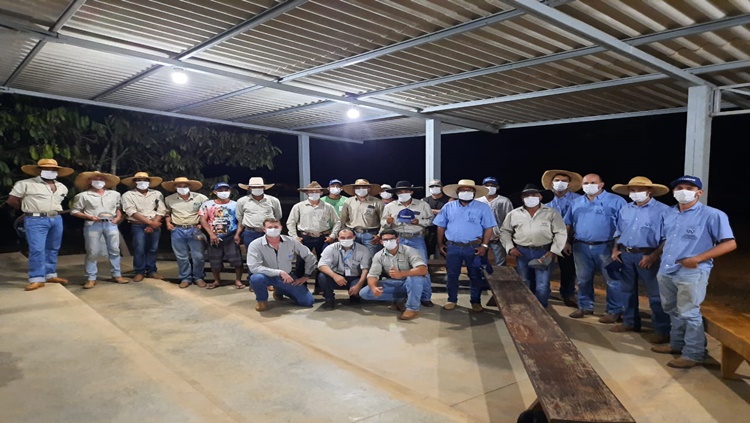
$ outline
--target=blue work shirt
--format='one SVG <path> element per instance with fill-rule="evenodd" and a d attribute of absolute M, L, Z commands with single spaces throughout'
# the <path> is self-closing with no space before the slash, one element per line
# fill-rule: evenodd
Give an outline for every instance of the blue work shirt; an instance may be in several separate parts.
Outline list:
<path fill-rule="evenodd" d="M 729 224 L 728 216 L 718 209 L 698 203 L 681 213 L 678 205 L 671 207 L 664 215 L 662 221 L 662 236 L 665 241 L 659 273 L 672 274 L 678 271 L 683 266 L 677 261 L 704 253 L 712 248 L 721 241 L 734 239 L 733 232 Z M 713 267 L 713 258 L 699 263 L 698 269 L 709 270 Z"/>
<path fill-rule="evenodd" d="M 632 202 L 621 208 L 617 216 L 616 225 L 615 238 L 619 238 L 618 243 L 631 248 L 657 248 L 661 242 L 662 238 L 661 229 L 661 223 L 663 215 L 671 208 L 667 205 L 651 198 L 645 205 L 639 206 Z"/>
<path fill-rule="evenodd" d="M 462 207 L 460 200 L 455 200 L 448 203 L 443 207 L 433 221 L 433 225 L 445 228 L 445 237 L 450 241 L 464 243 L 472 242 L 482 238 L 484 230 L 489 228 L 493 228 L 498 225 L 491 209 L 488 204 L 474 200 Z"/>
<path fill-rule="evenodd" d="M 555 209 L 560 212 L 561 216 L 565 216 L 570 207 L 571 203 L 582 195 L 567 191 L 562 197 L 558 197 L 555 195 L 553 199 L 549 202 L 544 205 Z M 502 224 L 502 222 L 499 223 Z"/>
<path fill-rule="evenodd" d="M 591 201 L 584 194 L 571 202 L 570 207 L 564 218 L 565 224 L 573 227 L 574 239 L 587 242 L 604 242 L 613 240 L 617 214 L 622 207 L 626 205 L 626 201 L 618 195 L 603 191 Z"/>

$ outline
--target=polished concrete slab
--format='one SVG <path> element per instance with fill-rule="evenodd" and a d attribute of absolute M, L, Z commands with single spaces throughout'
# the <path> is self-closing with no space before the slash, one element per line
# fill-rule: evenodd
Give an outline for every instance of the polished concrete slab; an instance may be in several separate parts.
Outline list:
<path fill-rule="evenodd" d="M 150 279 L 125 285 L 102 282 L 93 290 L 82 290 L 82 256 L 61 257 L 60 275 L 72 278 L 69 286 L 50 285 L 35 292 L 23 292 L 25 260 L 19 253 L 0 256 L 0 370 L 0 421 L 5 422 L 132 422 L 136 421 L 255 422 L 512 422 L 536 397 L 497 308 L 478 314 L 468 312 L 468 295 L 462 292 L 458 309 L 448 312 L 439 307 L 425 308 L 419 320 L 398 322 L 396 312 L 376 303 L 349 305 L 342 296 L 339 309 L 299 308 L 287 301 L 271 303 L 271 311 L 256 313 L 253 293 L 230 286 L 207 290 L 193 286 L 180 290 L 175 284 Z M 717 362 L 721 348 L 713 338 L 708 341 L 712 359 L 705 366 L 686 371 L 667 368 L 669 357 L 651 353 L 641 334 L 613 334 L 595 319 L 571 320 L 566 307 L 555 303 L 549 311 L 638 422 L 728 422 L 750 413 L 750 367 L 744 363 L 736 380 L 721 379 Z M 176 276 L 175 262 L 160 263 L 160 274 Z M 435 292 L 434 301 L 439 305 L 445 301 L 445 292 Z"/>

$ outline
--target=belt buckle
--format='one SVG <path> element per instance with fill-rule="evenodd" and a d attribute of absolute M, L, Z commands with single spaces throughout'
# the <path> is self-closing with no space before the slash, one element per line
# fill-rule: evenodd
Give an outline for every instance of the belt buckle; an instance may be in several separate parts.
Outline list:
<path fill-rule="evenodd" d="M 633 253 L 637 252 L 638 248 L 625 247 L 625 251 L 629 253 Z"/>

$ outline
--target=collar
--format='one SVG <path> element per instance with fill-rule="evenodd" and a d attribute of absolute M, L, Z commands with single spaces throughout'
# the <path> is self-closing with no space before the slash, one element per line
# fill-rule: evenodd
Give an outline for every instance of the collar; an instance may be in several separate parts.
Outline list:
<path fill-rule="evenodd" d="M 266 235 L 265 234 L 260 238 L 262 239 L 261 242 L 262 245 L 269 245 L 268 239 Z M 280 243 L 281 243 L 285 242 L 284 235 L 280 235 L 279 240 L 280 238 Z"/>
<path fill-rule="evenodd" d="M 697 211 L 705 205 L 699 201 L 697 201 L 694 205 L 687 209 L 683 211 L 679 209 L 679 204 L 676 205 L 676 211 L 681 214 L 693 211 Z"/>

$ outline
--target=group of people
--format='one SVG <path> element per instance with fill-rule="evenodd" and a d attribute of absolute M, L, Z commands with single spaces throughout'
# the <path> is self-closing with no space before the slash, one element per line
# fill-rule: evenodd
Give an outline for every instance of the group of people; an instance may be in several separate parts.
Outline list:
<path fill-rule="evenodd" d="M 498 194 L 498 178 L 486 177 L 480 185 L 467 178 L 445 186 L 438 180 L 431 181 L 424 200 L 413 196 L 423 188 L 401 180 L 393 186 L 373 184 L 362 178 L 349 185 L 335 178 L 325 188 L 315 181 L 299 189 L 307 198 L 294 205 L 286 221 L 287 235 L 283 235 L 281 201 L 265 192 L 273 186 L 257 176 L 238 186 L 249 193 L 233 201 L 231 185 L 221 182 L 212 187 L 213 200 L 198 192 L 203 183 L 182 177 L 166 182 L 143 171 L 121 180 L 117 176 L 97 171 L 81 172 L 74 181 L 79 192 L 74 199 L 70 214 L 84 220 L 86 289 L 97 284 L 97 256 L 109 257 L 112 283 L 130 283 L 121 273 L 118 223 L 126 220 L 132 228 L 134 283 L 147 277 L 159 279 L 156 260 L 161 228 L 166 225 L 178 266 L 180 288 L 196 285 L 210 289 L 221 286 L 221 271 L 225 260 L 235 268 L 235 287 L 244 289 L 241 245 L 245 246 L 249 285 L 256 297 L 256 311 L 269 309 L 269 291 L 277 302 L 287 297 L 300 306 L 313 306 L 313 295 L 322 294 L 324 310 L 337 308 L 335 289 L 345 289 L 351 303 L 365 300 L 389 302 L 403 321 L 417 318 L 421 307 L 432 307 L 432 285 L 427 265 L 430 254 L 445 255 L 447 299 L 442 309 L 455 310 L 458 300 L 459 276 L 465 265 L 470 282 L 469 297 L 472 312 L 482 312 L 481 291 L 488 288 L 482 268 L 505 265 L 507 257 L 514 258 L 519 275 L 544 308 L 548 306 L 554 262 L 560 267 L 560 294 L 565 304 L 576 309 L 569 317 L 583 318 L 594 313 L 594 277 L 597 272 L 606 280 L 606 312 L 598 321 L 613 324 L 612 332 L 641 331 L 638 301 L 638 282 L 644 284 L 652 311 L 654 352 L 680 355 L 668 365 L 686 369 L 702 362 L 706 353 L 700 305 L 704 298 L 713 259 L 737 248 L 726 213 L 698 202 L 704 188 L 699 178 L 685 174 L 666 187 L 639 176 L 606 192 L 600 175 L 548 169 L 541 177 L 542 189 L 528 183 L 520 193 L 521 207 L 514 208 L 510 199 Z M 34 177 L 16 182 L 7 203 L 23 211 L 29 250 L 29 282 L 25 290 L 36 290 L 48 283 L 68 283 L 57 275 L 56 267 L 62 234 L 62 203 L 69 190 L 57 178 L 74 174 L 73 169 L 60 166 L 52 159 L 43 159 L 21 170 Z M 679 204 L 669 207 L 654 198 L 671 192 Z M 214 277 L 210 284 L 204 280 L 205 251 Z M 120 183 L 131 189 L 121 194 L 113 189 Z M 316 281 L 313 293 L 306 287 L 310 277 Z M 170 193 L 165 199 L 158 186 Z"/>

